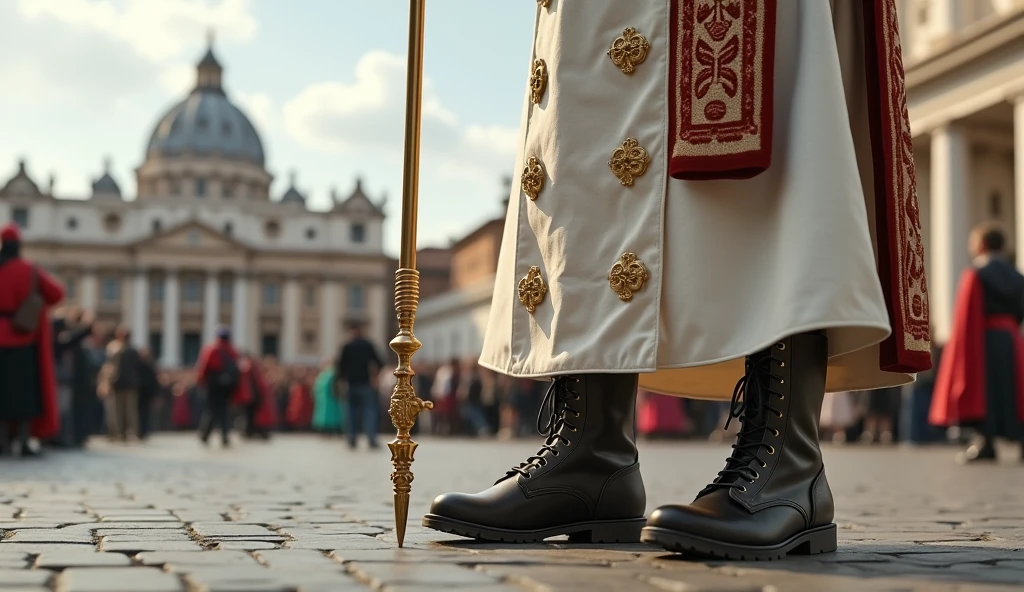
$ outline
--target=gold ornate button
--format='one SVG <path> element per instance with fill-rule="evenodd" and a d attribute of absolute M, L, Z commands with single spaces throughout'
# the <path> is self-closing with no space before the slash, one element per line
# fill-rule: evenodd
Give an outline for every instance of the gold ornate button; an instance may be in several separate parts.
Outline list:
<path fill-rule="evenodd" d="M 622 255 L 619 261 L 614 264 L 608 276 L 611 287 L 623 302 L 629 302 L 632 298 L 634 293 L 642 289 L 649 278 L 649 273 L 645 266 L 634 253 L 627 252 Z"/>
<path fill-rule="evenodd" d="M 546 89 L 548 77 L 548 72 L 546 64 L 543 59 L 535 59 L 529 81 L 531 92 L 531 99 L 534 104 L 539 104 Z"/>
<path fill-rule="evenodd" d="M 650 44 L 644 36 L 638 33 L 636 29 L 631 26 L 623 30 L 622 35 L 616 38 L 607 53 L 615 65 L 621 69 L 623 73 L 630 75 L 634 73 L 636 66 L 645 61 L 650 49 Z"/>
<path fill-rule="evenodd" d="M 536 200 L 544 186 L 545 180 L 545 171 L 542 164 L 537 157 L 531 156 L 527 160 L 521 176 L 521 183 L 522 191 L 532 200 Z"/>
<path fill-rule="evenodd" d="M 612 172 L 620 181 L 622 186 L 632 187 L 636 177 L 640 177 L 646 172 L 651 161 L 649 153 L 633 138 L 627 138 L 622 145 L 614 150 L 608 164 Z"/>
<path fill-rule="evenodd" d="M 543 302 L 547 292 L 547 287 L 541 275 L 540 267 L 536 266 L 532 266 L 525 277 L 521 279 L 518 285 L 518 297 L 520 301 L 527 309 L 529 313 L 533 314 L 538 306 Z"/>

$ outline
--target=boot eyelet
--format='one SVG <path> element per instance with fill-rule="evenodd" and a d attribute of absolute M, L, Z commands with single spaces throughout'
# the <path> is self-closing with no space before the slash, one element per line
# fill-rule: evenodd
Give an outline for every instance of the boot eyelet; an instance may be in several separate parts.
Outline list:
<path fill-rule="evenodd" d="M 777 344 L 777 348 L 781 351 L 784 351 L 786 348 L 786 344 L 783 342 L 781 342 Z"/>
<path fill-rule="evenodd" d="M 784 361 L 779 361 L 780 368 L 785 368 L 786 366 L 786 365 Z"/>
<path fill-rule="evenodd" d="M 754 474 L 754 481 L 758 480 L 760 476 L 758 472 L 755 471 Z"/>
<path fill-rule="evenodd" d="M 745 493 L 747 490 L 748 489 L 744 486 L 741 486 L 739 489 L 739 490 L 741 493 Z"/>
<path fill-rule="evenodd" d="M 777 430 L 773 428 L 770 428 L 771 431 L 774 437 L 778 437 L 780 434 L 781 433 Z"/>
<path fill-rule="evenodd" d="M 785 380 L 781 378 L 779 380 L 780 385 L 781 384 L 785 384 Z"/>
<path fill-rule="evenodd" d="M 574 394 L 574 400 L 579 400 L 581 399 L 580 395 L 576 394 Z"/>
<path fill-rule="evenodd" d="M 776 449 L 772 446 L 769 446 L 768 449 L 768 453 L 769 455 L 773 455 L 776 453 Z"/>
<path fill-rule="evenodd" d="M 785 399 L 785 395 L 783 394 L 778 394 L 779 400 L 783 400 Z"/>
<path fill-rule="evenodd" d="M 778 418 L 782 418 L 783 417 L 783 413 L 781 412 L 776 412 L 776 414 Z"/>
<path fill-rule="evenodd" d="M 762 468 L 767 468 L 767 463 L 763 462 L 760 463 Z"/>

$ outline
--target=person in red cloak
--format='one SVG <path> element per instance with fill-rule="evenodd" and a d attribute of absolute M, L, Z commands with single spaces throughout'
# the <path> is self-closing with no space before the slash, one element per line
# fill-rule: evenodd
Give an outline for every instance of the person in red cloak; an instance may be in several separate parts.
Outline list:
<path fill-rule="evenodd" d="M 1007 259 L 1004 251 L 1006 242 L 1003 233 L 995 226 L 983 226 L 971 232 L 970 247 L 975 264 L 963 274 L 957 295 L 952 332 L 941 357 L 930 413 L 930 423 L 940 426 L 958 425 L 977 428 L 980 438 L 958 457 L 963 462 L 996 460 L 994 440 L 1001 437 L 1021 442 L 1024 432 L 1024 341 L 1019 330 L 1024 317 L 1024 278 Z"/>
<path fill-rule="evenodd" d="M 244 408 L 246 415 L 246 438 L 253 438 L 268 439 L 270 429 L 278 422 L 277 413 L 270 388 L 265 379 L 263 371 L 257 359 L 250 355 L 244 355 L 241 363 L 242 379 L 242 385 L 236 404 Z"/>
<path fill-rule="evenodd" d="M 43 440 L 53 437 L 59 430 L 59 417 L 56 379 L 49 309 L 63 299 L 64 292 L 59 282 L 21 257 L 21 238 L 17 225 L 9 224 L 0 229 L 0 449 L 5 448 L 10 440 L 18 440 L 21 455 L 33 455 L 27 444 L 30 436 Z M 44 302 L 34 332 L 25 332 L 15 327 L 14 314 L 32 293 L 33 285 Z"/>
<path fill-rule="evenodd" d="M 230 422 L 229 409 L 231 404 L 240 398 L 244 383 L 238 354 L 231 342 L 231 333 L 229 327 L 221 326 L 216 329 L 216 339 L 201 350 L 196 366 L 196 379 L 198 384 L 204 388 L 206 396 L 206 409 L 200 424 L 199 433 L 202 443 L 206 444 L 214 427 L 219 425 L 222 435 L 222 445 L 227 448 L 230 444 Z"/>
<path fill-rule="evenodd" d="M 313 407 L 313 401 L 311 384 L 308 372 L 303 369 L 296 371 L 294 381 L 290 389 L 288 405 L 286 413 L 286 420 L 292 429 L 298 431 L 304 431 L 309 429 L 312 423 Z"/>

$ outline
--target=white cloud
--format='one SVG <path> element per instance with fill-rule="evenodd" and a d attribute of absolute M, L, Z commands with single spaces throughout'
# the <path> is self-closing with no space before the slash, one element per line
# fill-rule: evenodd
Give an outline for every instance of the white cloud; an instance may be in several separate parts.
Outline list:
<path fill-rule="evenodd" d="M 0 79 L 4 80 L 5 97 L 19 103 L 32 105 L 49 104 L 86 105 L 91 108 L 108 106 L 126 98 L 157 90 L 179 95 L 193 84 L 196 48 L 208 28 L 213 27 L 220 37 L 236 41 L 249 41 L 255 37 L 258 25 L 248 0 L 19 0 L 10 2 L 0 1 L 0 55 L 17 55 L 18 59 L 0 60 Z"/>
<path fill-rule="evenodd" d="M 371 151 L 393 155 L 401 153 L 403 143 L 405 100 L 405 58 L 382 51 L 370 51 L 357 62 L 353 83 L 323 82 L 310 85 L 283 107 L 284 130 L 303 147 L 320 151 L 348 154 L 362 154 Z M 503 126 L 465 125 L 441 103 L 428 78 L 424 80 L 422 150 L 425 170 L 437 170 L 444 177 L 471 178 L 491 186 L 495 177 L 506 172 L 514 159 L 517 130 Z"/>
<path fill-rule="evenodd" d="M 188 48 L 202 29 L 212 27 L 221 35 L 231 40 L 250 41 L 257 31 L 257 21 L 250 12 L 250 0 L 223 0 L 212 4 L 202 0 L 130 0 L 117 4 L 109 0 L 18 0 L 20 13 L 30 20 L 48 17 L 78 28 L 97 31 L 129 44 L 133 49 L 152 61 L 157 62 L 175 58 Z"/>
<path fill-rule="evenodd" d="M 160 74 L 159 77 L 160 86 L 171 94 L 177 96 L 185 94 L 192 88 L 195 83 L 196 75 L 196 70 L 194 65 L 181 63 L 172 65 L 166 66 Z"/>

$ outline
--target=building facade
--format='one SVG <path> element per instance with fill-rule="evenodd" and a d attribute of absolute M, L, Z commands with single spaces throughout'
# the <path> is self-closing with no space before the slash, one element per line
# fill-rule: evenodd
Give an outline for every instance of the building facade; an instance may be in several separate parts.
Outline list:
<path fill-rule="evenodd" d="M 39 188 L 24 162 L 0 190 L 0 223 L 12 220 L 21 226 L 28 256 L 63 280 L 70 304 L 93 310 L 102 323 L 129 325 L 135 344 L 149 347 L 167 368 L 191 364 L 220 323 L 232 326 L 236 345 L 252 353 L 277 356 L 284 363 L 308 364 L 335 353 L 342 340 L 344 321 L 357 318 L 367 324 L 369 336 L 382 346 L 386 343 L 393 282 L 392 267 L 382 248 L 383 200 L 376 203 L 365 194 L 360 180 L 345 198 L 332 191 L 332 207 L 327 211 L 309 211 L 293 177 L 287 190 L 278 200 L 270 197 L 271 174 L 266 170 L 263 146 L 256 128 L 228 96 L 222 84 L 223 70 L 211 48 L 197 65 L 195 89 L 160 118 L 152 132 L 142 163 L 136 170 L 137 197 L 127 200 L 109 170 L 93 183 L 91 195 L 82 197 L 54 196 L 52 179 L 48 188 Z"/>
<path fill-rule="evenodd" d="M 910 118 L 913 129 L 923 232 L 928 255 L 928 272 L 935 340 L 940 343 L 947 340 L 951 328 L 954 296 L 961 272 L 970 264 L 966 241 L 971 227 L 982 222 L 999 222 L 1015 247 L 1017 265 L 1024 264 L 1024 71 L 1024 3 L 1020 0 L 899 0 Z"/>
<path fill-rule="evenodd" d="M 437 364 L 454 359 L 474 359 L 479 356 L 488 320 L 505 218 L 498 218 L 485 223 L 450 247 L 450 289 L 424 298 L 418 310 L 415 333 L 424 346 L 416 356 L 418 363 Z"/>

